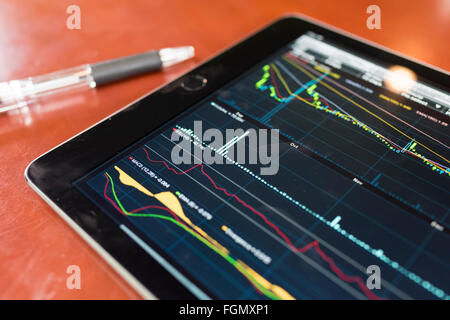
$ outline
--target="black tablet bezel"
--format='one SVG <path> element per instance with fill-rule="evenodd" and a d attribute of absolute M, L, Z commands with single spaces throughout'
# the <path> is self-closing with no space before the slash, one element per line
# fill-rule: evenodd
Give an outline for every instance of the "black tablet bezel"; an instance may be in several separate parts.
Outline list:
<path fill-rule="evenodd" d="M 196 297 L 121 230 L 118 225 L 73 187 L 73 182 L 179 114 L 243 73 L 274 52 L 306 32 L 313 31 L 340 45 L 392 65 L 402 65 L 412 70 L 422 78 L 433 81 L 433 85 L 445 87 L 450 81 L 449 74 L 416 62 L 345 34 L 296 16 L 289 16 L 276 21 L 248 38 L 184 75 L 106 119 L 35 160 L 26 169 L 25 176 L 32 187 L 61 214 L 70 222 L 97 244 L 120 265 L 130 274 L 148 290 L 159 298 L 168 299 L 190 299 Z M 209 80 L 200 91 L 185 90 L 181 85 L 188 78 L 199 74 Z M 182 268 L 156 248 L 154 248 L 178 270 L 183 273 Z M 194 279 L 189 279 L 212 298 L 216 298 Z"/>

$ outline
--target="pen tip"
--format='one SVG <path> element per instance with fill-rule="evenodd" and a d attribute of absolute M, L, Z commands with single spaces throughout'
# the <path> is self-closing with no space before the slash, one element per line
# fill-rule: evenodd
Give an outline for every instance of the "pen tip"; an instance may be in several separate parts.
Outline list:
<path fill-rule="evenodd" d="M 166 67 L 183 61 L 192 58 L 195 54 L 195 50 L 193 46 L 182 46 L 180 47 L 166 48 L 159 50 L 159 54 L 161 58 L 161 61 L 164 67 Z"/>

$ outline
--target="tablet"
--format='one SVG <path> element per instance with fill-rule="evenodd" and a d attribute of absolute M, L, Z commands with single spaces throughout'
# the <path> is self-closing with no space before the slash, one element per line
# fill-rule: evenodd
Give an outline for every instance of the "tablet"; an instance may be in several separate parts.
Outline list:
<path fill-rule="evenodd" d="M 450 291 L 449 209 L 450 201 L 449 137 L 450 77 L 447 72 L 425 65 L 328 26 L 299 17 L 284 17 L 172 82 L 136 101 L 33 161 L 25 171 L 27 182 L 47 202 L 110 264 L 145 298 L 185 299 L 448 299 Z"/>

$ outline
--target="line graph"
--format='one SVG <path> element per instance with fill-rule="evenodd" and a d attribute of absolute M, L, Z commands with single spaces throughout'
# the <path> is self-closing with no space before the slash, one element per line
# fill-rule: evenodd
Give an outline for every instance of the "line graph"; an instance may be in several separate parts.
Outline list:
<path fill-rule="evenodd" d="M 417 282 L 422 284 L 427 290 L 440 297 L 448 297 L 448 295 L 443 291 L 418 275 L 405 268 L 397 262 L 387 256 L 383 249 L 376 249 L 364 241 L 360 239 L 332 221 L 326 220 L 323 216 L 307 207 L 285 192 L 274 186 L 268 183 L 261 177 L 257 175 L 238 163 L 231 159 L 227 159 L 246 173 L 254 177 L 273 190 L 279 193 L 284 197 L 293 202 L 297 206 L 323 223 L 358 245 L 395 269 Z M 282 237 L 293 251 L 299 250 L 293 245 L 291 240 L 272 223 L 263 215 L 252 207 L 244 203 L 236 196 L 217 186 L 211 178 L 202 170 L 202 174 L 206 175 L 215 188 L 231 196 L 263 219 L 265 223 L 272 227 L 280 237 Z M 194 139 L 199 139 L 189 130 L 178 127 L 180 129 L 185 132 L 189 132 L 189 135 Z M 359 281 L 355 280 L 361 288 L 363 285 L 367 290 L 367 287 Z M 146 150 L 144 148 L 147 158 L 151 161 Z M 200 163 L 199 167 L 203 169 L 203 167 Z M 209 146 L 205 145 L 205 147 L 212 148 Z M 165 162 L 166 167 L 170 169 L 166 164 Z"/>
<path fill-rule="evenodd" d="M 321 257 L 325 261 L 329 264 L 329 266 L 338 277 L 344 281 L 352 283 L 356 283 L 368 298 L 376 300 L 380 298 L 368 289 L 364 281 L 358 276 L 349 276 L 343 273 L 341 269 L 338 268 L 333 259 L 327 256 L 319 247 L 319 242 L 315 240 L 303 247 L 297 248 L 289 238 L 274 224 L 263 214 L 244 201 L 234 194 L 230 193 L 225 189 L 218 186 L 210 176 L 205 172 L 203 164 L 198 164 L 183 172 L 179 172 L 169 166 L 166 162 L 161 160 L 159 161 L 150 159 L 147 151 L 144 147 L 143 151 L 146 153 L 148 161 L 155 163 L 161 163 L 169 170 L 176 174 L 184 174 L 198 167 L 199 167 L 202 174 L 210 181 L 214 188 L 233 198 L 242 205 L 257 215 L 279 235 L 289 246 L 293 250 L 300 253 L 304 253 L 313 248 Z"/>
<path fill-rule="evenodd" d="M 349 98 L 334 88 L 324 82 L 322 82 L 323 85 L 343 98 L 349 101 L 366 112 L 379 120 L 399 133 L 404 136 L 412 140 L 413 138 L 401 130 L 391 124 L 390 123 L 358 103 Z M 315 77 L 308 72 L 299 65 L 290 60 L 283 56 L 283 60 L 287 61 L 313 79 L 317 77 Z M 442 159 L 446 161 L 446 163 L 450 163 L 448 159 L 431 149 L 425 145 L 419 142 L 416 143 L 421 146 L 430 152 Z M 448 148 L 448 146 L 440 142 L 442 144 Z"/>
<path fill-rule="evenodd" d="M 306 99 L 297 95 L 304 90 L 292 92 L 277 67 L 273 64 L 269 65 L 270 70 L 274 70 L 279 79 L 283 84 L 289 95 L 288 98 L 283 97 L 280 93 L 272 72 L 272 81 L 276 94 L 271 97 L 277 97 L 281 102 L 280 107 L 274 109 L 260 120 L 265 122 L 278 111 L 282 109 L 291 99 L 295 98 L 317 109 L 334 115 L 344 120 L 349 121 L 353 124 L 358 126 L 364 130 L 375 136 L 388 146 L 390 150 L 400 153 L 406 153 L 420 159 L 432 169 L 440 174 L 445 174 L 450 176 L 450 168 L 429 159 L 416 151 L 415 146 L 419 144 L 424 146 L 408 135 L 405 135 L 414 142 L 414 146 L 406 148 L 399 146 L 391 140 L 374 130 L 354 117 L 338 110 L 332 110 L 327 102 L 325 106 L 315 103 L 307 101 Z M 313 82 L 309 82 L 301 88 L 305 90 L 308 88 L 312 88 L 315 84 L 320 82 L 325 77 L 321 75 Z M 265 87 L 258 85 L 262 79 L 256 83 L 255 87 L 264 91 L 268 87 Z M 315 101 L 327 101 L 323 99 Z M 266 78 L 265 74 L 262 78 Z M 430 150 L 431 152 L 435 153 L 434 151 Z M 429 150 L 425 145 L 424 147 Z M 387 122 L 381 119 L 385 123 Z M 439 154 L 438 156 L 442 158 Z"/>
<path fill-rule="evenodd" d="M 371 101 L 365 98 L 354 91 L 346 87 L 331 79 L 325 79 L 332 83 L 336 86 L 342 89 L 347 91 L 365 102 L 373 106 L 384 113 L 406 125 L 410 128 L 414 130 L 436 142 L 446 147 L 446 148 L 450 148 L 447 144 L 433 137 L 398 117 L 393 114 L 385 109 L 375 104 Z M 282 59 L 288 62 L 292 63 L 292 62 L 296 61 L 300 62 L 303 66 L 311 72 L 317 74 L 317 71 L 311 68 L 301 60 L 293 55 L 289 53 Z M 307 73 L 309 77 L 315 77 L 312 75 Z M 293 59 L 290 62 L 286 57 Z M 297 64 L 292 65 L 299 67 L 301 66 Z"/>
<path fill-rule="evenodd" d="M 219 244 L 202 230 L 191 223 L 186 223 L 198 233 L 195 233 L 191 230 L 176 217 L 180 215 L 175 213 L 166 205 L 182 208 L 177 200 L 163 198 L 164 204 L 167 208 L 159 206 L 150 206 L 139 208 L 129 212 L 125 209 L 116 195 L 112 178 L 108 173 L 104 173 L 107 180 L 104 191 L 105 198 L 120 212 L 128 216 L 149 217 L 161 219 L 169 221 L 182 228 L 203 243 L 223 257 L 245 276 L 258 291 L 273 299 L 294 299 L 290 294 L 280 287 L 272 284 L 241 261 L 235 259 L 230 256 L 228 250 Z M 118 168 L 122 177 L 121 181 L 125 181 L 129 185 L 150 196 L 153 197 L 154 195 L 120 169 Z M 156 214 L 146 213 L 135 213 L 149 208 L 154 209 L 158 209 L 167 211 L 173 215 L 173 218 Z M 107 188 L 109 183 L 111 183 L 113 195 L 116 203 L 107 195 Z M 183 218 L 190 221 L 188 218 Z"/>

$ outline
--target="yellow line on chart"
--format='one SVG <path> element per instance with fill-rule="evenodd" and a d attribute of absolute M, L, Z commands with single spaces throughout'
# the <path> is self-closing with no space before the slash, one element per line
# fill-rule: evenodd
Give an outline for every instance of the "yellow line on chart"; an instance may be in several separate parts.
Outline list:
<path fill-rule="evenodd" d="M 362 109 L 387 125 L 404 136 L 412 140 L 413 138 L 411 137 L 380 117 L 359 104 L 338 91 L 323 81 L 319 81 L 323 85 L 343 98 L 349 101 L 358 107 Z M 291 61 L 284 56 L 283 59 L 304 73 L 312 79 L 317 80 L 317 78 L 306 70 L 300 66 Z M 416 140 L 417 144 L 423 147 L 437 156 L 449 163 L 450 161 L 444 157 Z M 281 77 L 278 71 L 277 76 Z M 283 84 L 286 83 L 282 80 Z"/>
<path fill-rule="evenodd" d="M 261 285 L 265 288 L 271 291 L 284 300 L 295 300 L 295 298 L 289 294 L 286 290 L 279 286 L 271 283 L 262 276 L 255 271 L 240 260 L 237 260 L 237 263 L 238 269 L 242 269 L 246 271 L 248 273 Z"/>
<path fill-rule="evenodd" d="M 154 194 L 147 189 L 138 182 L 131 177 L 121 169 L 115 165 L 115 169 L 119 174 L 119 179 L 122 184 L 130 186 L 151 197 L 155 198 L 179 217 L 186 223 L 206 239 L 212 243 L 228 255 L 229 252 L 226 248 L 219 244 L 216 240 L 211 237 L 203 230 L 197 226 L 188 218 L 184 212 L 182 207 L 177 197 L 173 193 L 168 191 Z"/>

